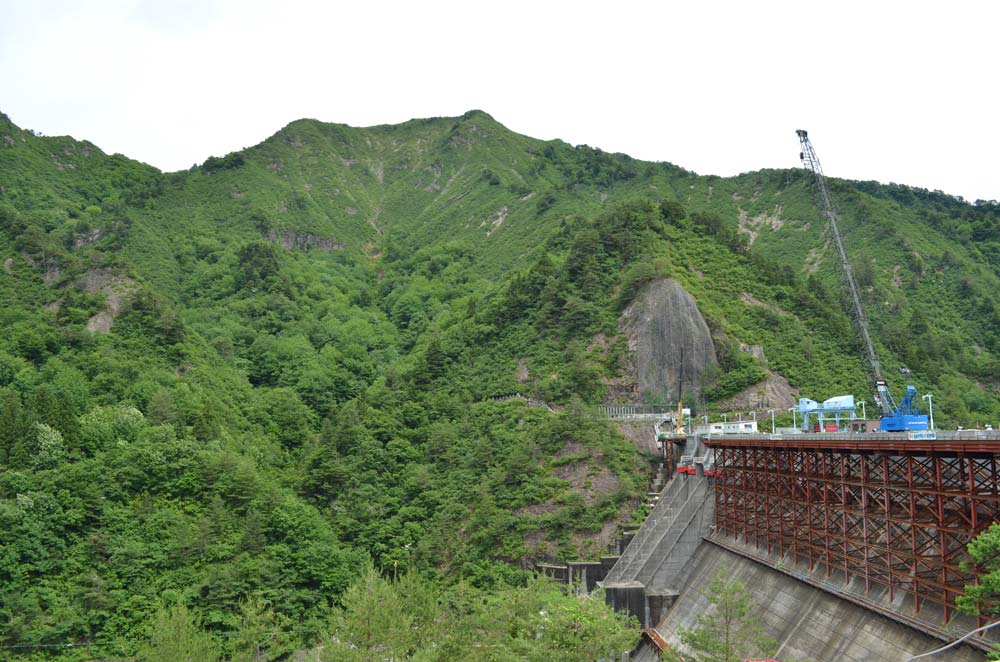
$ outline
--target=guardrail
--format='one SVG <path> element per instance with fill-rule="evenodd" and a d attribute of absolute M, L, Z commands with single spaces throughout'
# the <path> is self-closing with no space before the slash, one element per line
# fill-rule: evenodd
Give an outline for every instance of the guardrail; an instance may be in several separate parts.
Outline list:
<path fill-rule="evenodd" d="M 991 440 L 1000 441 L 1000 430 L 963 430 L 961 431 L 934 431 L 934 437 L 925 436 L 926 431 L 906 432 L 884 432 L 864 433 L 842 432 L 806 432 L 790 434 L 751 433 L 747 434 L 727 433 L 703 434 L 699 436 L 710 438 L 735 438 L 753 440 L 777 440 L 802 441 L 822 440 L 837 441 L 876 441 L 899 440 L 930 441 Z"/>
<path fill-rule="evenodd" d="M 490 401 L 499 402 L 504 402 L 512 400 L 519 400 L 524 402 L 530 406 L 544 408 L 550 411 L 554 411 L 553 407 L 543 401 L 533 398 L 525 396 L 518 392 L 519 393 L 514 393 L 497 396 L 493 396 L 489 398 Z"/>
<path fill-rule="evenodd" d="M 640 422 L 647 423 L 656 423 L 663 421 L 673 420 L 676 416 L 676 409 L 663 406 L 629 405 L 604 405 L 596 408 L 595 412 L 597 416 L 614 421 Z"/>

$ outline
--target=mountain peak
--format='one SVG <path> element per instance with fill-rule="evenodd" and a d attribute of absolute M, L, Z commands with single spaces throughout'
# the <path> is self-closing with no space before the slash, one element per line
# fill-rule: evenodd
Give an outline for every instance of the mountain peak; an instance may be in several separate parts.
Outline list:
<path fill-rule="evenodd" d="M 461 116 L 461 119 L 466 119 L 481 118 L 487 120 L 491 122 L 498 123 L 492 116 L 484 111 L 477 109 L 473 109 L 468 111 Z"/>

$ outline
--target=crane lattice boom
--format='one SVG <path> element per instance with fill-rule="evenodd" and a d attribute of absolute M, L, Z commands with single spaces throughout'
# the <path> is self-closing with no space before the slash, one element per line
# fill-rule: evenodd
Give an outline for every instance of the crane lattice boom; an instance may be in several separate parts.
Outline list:
<path fill-rule="evenodd" d="M 875 397 L 883 413 L 887 415 L 892 412 L 891 405 L 884 396 L 885 391 L 879 386 L 885 384 L 878 355 L 875 349 L 869 326 L 869 322 L 863 307 L 858 287 L 838 228 L 837 217 L 819 160 L 809 140 L 807 131 L 801 129 L 796 131 L 801 143 L 800 157 L 804 165 L 814 173 L 823 213 L 827 217 L 838 253 L 842 273 L 852 305 L 851 317 L 862 339 L 863 349 L 870 373 L 876 385 Z"/>

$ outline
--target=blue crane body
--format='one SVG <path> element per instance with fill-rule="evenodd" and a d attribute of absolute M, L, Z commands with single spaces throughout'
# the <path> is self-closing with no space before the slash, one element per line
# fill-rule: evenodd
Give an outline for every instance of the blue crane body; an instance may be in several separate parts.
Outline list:
<path fill-rule="evenodd" d="M 928 416 L 920 413 L 916 403 L 917 395 L 916 386 L 908 385 L 903 400 L 897 405 L 885 381 L 879 379 L 876 383 L 876 388 L 882 408 L 882 413 L 879 430 L 887 432 L 912 431 L 928 430 Z"/>

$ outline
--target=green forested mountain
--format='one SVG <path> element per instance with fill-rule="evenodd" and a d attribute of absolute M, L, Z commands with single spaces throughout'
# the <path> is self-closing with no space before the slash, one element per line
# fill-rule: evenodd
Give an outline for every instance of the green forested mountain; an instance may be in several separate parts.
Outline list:
<path fill-rule="evenodd" d="M 729 178 L 695 175 L 676 166 L 516 135 L 480 111 L 363 129 L 299 119 L 256 147 L 210 159 L 186 172 L 166 173 L 71 138 L 39 137 L 0 116 L 0 526 L 0 646 L 24 656 L 75 655 L 49 646 L 100 641 L 130 655 L 183 607 L 228 655 L 236 655 L 248 605 L 266 605 L 269 630 L 282 630 L 284 650 L 314 644 L 348 621 L 355 592 L 375 586 L 364 565 L 434 581 L 447 608 L 459 614 L 470 599 L 537 605 L 520 594 L 533 561 L 600 554 L 597 534 L 629 519 L 647 485 L 649 462 L 617 430 L 593 415 L 592 405 L 620 396 L 609 386 L 628 372 L 629 348 L 618 317 L 647 282 L 671 277 L 693 295 L 712 332 L 721 369 L 699 398 L 707 408 L 777 372 L 811 398 L 869 391 L 843 306 L 834 256 L 805 171 L 762 171 Z M 934 395 L 938 425 L 996 423 L 1000 415 L 1000 221 L 995 203 L 969 204 L 946 195 L 902 186 L 836 180 L 832 189 L 886 367 L 903 379 Z M 547 402 L 551 408 L 491 399 L 517 392 Z M 767 364 L 739 349 L 760 344 Z"/>

